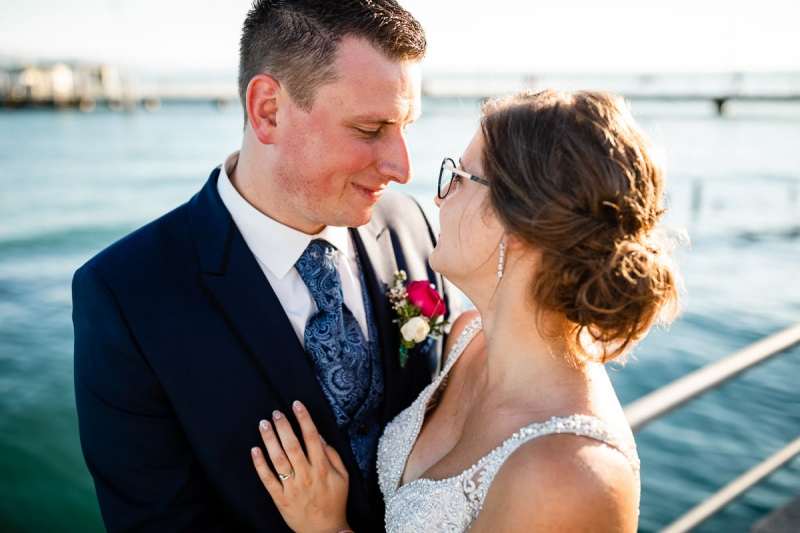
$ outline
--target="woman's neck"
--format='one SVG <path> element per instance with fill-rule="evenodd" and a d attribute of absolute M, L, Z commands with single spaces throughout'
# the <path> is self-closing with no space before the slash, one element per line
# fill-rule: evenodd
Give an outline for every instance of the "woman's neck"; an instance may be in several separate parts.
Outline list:
<path fill-rule="evenodd" d="M 527 279 L 521 283 L 509 276 L 504 278 L 490 300 L 477 308 L 481 313 L 486 344 L 485 369 L 483 379 L 483 396 L 495 404 L 525 405 L 527 409 L 558 414 L 562 411 L 570 411 L 584 407 L 589 404 L 592 381 L 603 369 L 594 363 L 576 367 L 565 354 L 565 343 L 563 338 L 549 338 L 542 334 L 539 327 L 537 310 L 530 302 Z"/>

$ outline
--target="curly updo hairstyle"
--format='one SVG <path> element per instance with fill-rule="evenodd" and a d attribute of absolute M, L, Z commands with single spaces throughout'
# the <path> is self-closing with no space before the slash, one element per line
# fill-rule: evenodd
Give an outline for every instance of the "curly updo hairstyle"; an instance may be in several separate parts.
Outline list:
<path fill-rule="evenodd" d="M 543 258 L 530 292 L 539 309 L 560 318 L 555 334 L 566 339 L 568 353 L 576 365 L 589 360 L 604 362 L 617 358 L 645 334 L 656 321 L 668 322 L 678 311 L 678 278 L 670 259 L 671 246 L 655 227 L 664 213 L 662 169 L 654 162 L 650 147 L 621 98 L 602 92 L 563 93 L 550 90 L 537 93 L 524 93 L 485 103 L 481 124 L 485 141 L 483 157 L 484 171 L 490 182 L 490 203 L 507 231 L 541 252 Z"/>

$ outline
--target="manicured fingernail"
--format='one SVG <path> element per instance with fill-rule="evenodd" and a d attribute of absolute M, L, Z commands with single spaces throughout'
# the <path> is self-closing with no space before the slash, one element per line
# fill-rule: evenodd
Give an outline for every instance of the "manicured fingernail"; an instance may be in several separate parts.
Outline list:
<path fill-rule="evenodd" d="M 273 419 L 277 420 L 282 418 L 282 416 L 283 416 L 281 412 L 277 410 L 276 409 L 273 413 Z"/>
<path fill-rule="evenodd" d="M 254 446 L 251 450 L 251 454 L 253 457 L 257 457 L 260 455 L 260 451 L 259 448 L 255 447 Z"/>
<path fill-rule="evenodd" d="M 320 438 L 323 445 L 327 445 L 327 443 L 323 436 L 320 433 Z"/>
<path fill-rule="evenodd" d="M 270 426 L 269 422 L 265 420 L 261 420 L 259 424 L 260 429 L 263 431 L 269 431 L 270 427 Z"/>
<path fill-rule="evenodd" d="M 303 406 L 300 401 L 294 401 L 292 405 L 293 409 L 297 412 L 301 412 L 303 408 Z"/>

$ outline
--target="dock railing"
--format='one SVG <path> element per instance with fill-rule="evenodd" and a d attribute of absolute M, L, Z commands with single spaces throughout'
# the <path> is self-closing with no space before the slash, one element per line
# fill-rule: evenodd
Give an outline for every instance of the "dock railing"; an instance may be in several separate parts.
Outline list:
<path fill-rule="evenodd" d="M 632 428 L 636 433 L 651 422 L 707 392 L 715 389 L 742 373 L 800 344 L 800 323 L 760 340 L 718 361 L 695 371 L 627 405 L 624 411 Z M 737 497 L 798 455 L 800 451 L 800 436 L 778 452 L 727 485 L 668 526 L 663 531 L 673 533 L 689 531 L 716 513 Z"/>

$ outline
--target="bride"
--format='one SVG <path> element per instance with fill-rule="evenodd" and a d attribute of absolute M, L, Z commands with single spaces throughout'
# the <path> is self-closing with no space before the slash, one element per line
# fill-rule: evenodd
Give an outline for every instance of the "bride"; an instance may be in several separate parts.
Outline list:
<path fill-rule="evenodd" d="M 456 319 L 444 349 L 447 357 L 439 376 L 387 426 L 379 444 L 377 470 L 386 507 L 385 526 L 391 532 L 434 531 L 636 531 L 640 490 L 639 463 L 632 434 L 603 365 L 624 355 L 658 321 L 673 317 L 677 306 L 676 275 L 655 227 L 662 215 L 663 177 L 622 100 L 602 92 L 520 94 L 484 105 L 481 126 L 457 163 L 447 158 L 442 164 L 437 199 L 442 233 L 429 263 L 461 289 L 477 308 Z M 276 412 L 271 423 L 262 420 L 260 428 L 273 473 L 261 448 L 252 448 L 254 468 L 289 526 L 296 531 L 332 532 L 349 531 L 345 515 L 348 475 L 335 450 L 321 439 L 306 408 L 297 402 L 292 406 L 303 436 L 297 438 L 284 414 Z"/>

